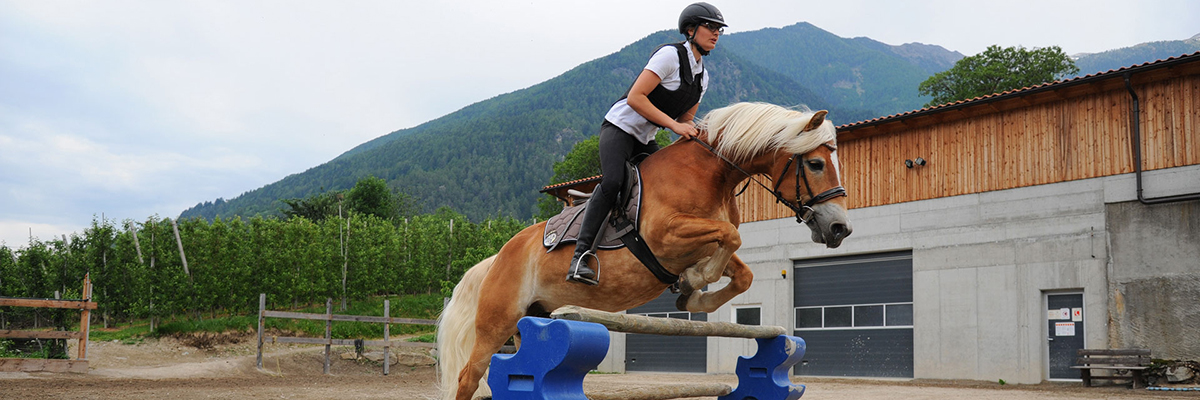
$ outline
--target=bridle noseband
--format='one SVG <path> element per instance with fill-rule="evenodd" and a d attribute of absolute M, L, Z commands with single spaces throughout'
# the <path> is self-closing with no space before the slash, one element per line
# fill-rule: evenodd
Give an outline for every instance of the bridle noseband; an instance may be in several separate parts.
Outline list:
<path fill-rule="evenodd" d="M 779 178 L 775 180 L 775 187 L 769 188 L 760 182 L 751 174 L 720 154 L 707 143 L 699 139 L 693 140 L 737 170 L 745 174 L 748 178 L 774 195 L 778 203 L 782 203 L 795 213 L 798 223 L 805 224 L 812 220 L 815 211 L 812 207 L 818 204 L 838 197 L 847 196 L 845 188 L 839 185 L 815 195 L 807 178 L 807 174 L 801 162 L 796 161 L 803 154 L 793 154 L 781 172 Z M 794 162 L 796 166 L 795 173 L 796 178 L 795 191 L 795 203 L 786 199 L 778 188 Z M 800 182 L 803 182 L 810 200 L 800 204 L 801 195 Z M 836 146 L 829 143 L 821 144 L 832 151 L 836 151 Z"/>

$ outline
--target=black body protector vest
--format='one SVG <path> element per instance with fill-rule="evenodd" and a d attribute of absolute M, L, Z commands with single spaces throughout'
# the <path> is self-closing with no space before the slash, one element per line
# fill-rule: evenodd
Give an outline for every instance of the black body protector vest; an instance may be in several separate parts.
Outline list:
<path fill-rule="evenodd" d="M 691 70 L 685 43 L 664 44 L 654 51 L 656 52 L 666 46 L 675 47 L 678 53 L 679 65 L 679 73 L 681 80 L 680 86 L 675 90 L 668 90 L 660 84 L 647 95 L 648 99 L 655 107 L 674 120 L 678 118 L 697 104 L 701 96 L 704 70 L 694 76 Z M 618 101 L 628 98 L 628 89 L 625 94 Z"/>

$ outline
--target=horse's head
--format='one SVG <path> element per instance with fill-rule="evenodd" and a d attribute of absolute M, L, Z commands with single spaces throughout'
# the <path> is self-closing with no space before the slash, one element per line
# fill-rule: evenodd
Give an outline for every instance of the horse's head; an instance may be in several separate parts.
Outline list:
<path fill-rule="evenodd" d="M 798 221 L 811 228 L 813 241 L 835 249 L 852 231 L 847 212 L 846 193 L 840 182 L 840 170 L 836 152 L 836 131 L 832 123 L 825 120 L 826 111 L 808 112 L 795 111 L 772 105 L 757 103 L 742 103 L 710 112 L 703 122 L 709 132 L 717 132 L 717 151 L 748 167 L 751 173 L 761 173 L 772 177 L 771 190 L 777 199 L 795 212 Z"/>
<path fill-rule="evenodd" d="M 846 192 L 840 182 L 840 169 L 836 151 L 836 140 L 829 140 L 806 152 L 791 154 L 781 150 L 774 158 L 773 187 L 773 192 L 777 198 L 796 213 L 797 221 L 806 224 L 812 232 L 812 240 L 832 248 L 839 247 L 843 239 L 851 234 L 852 230 L 847 213 L 846 200 Z M 824 118 L 827 112 L 822 110 L 813 114 L 798 135 L 805 135 L 823 129 L 832 129 L 832 124 L 825 122 Z"/>

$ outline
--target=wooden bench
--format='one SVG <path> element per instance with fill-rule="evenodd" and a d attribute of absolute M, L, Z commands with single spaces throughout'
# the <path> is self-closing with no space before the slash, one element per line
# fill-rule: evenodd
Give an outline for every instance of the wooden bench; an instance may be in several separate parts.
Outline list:
<path fill-rule="evenodd" d="M 1147 349 L 1080 349 L 1077 353 L 1077 365 L 1070 368 L 1081 370 L 1081 378 L 1085 387 L 1090 387 L 1092 379 L 1105 379 L 1109 380 L 1128 379 L 1132 380 L 1132 388 L 1146 387 L 1146 382 L 1143 373 L 1151 364 L 1151 351 Z M 1112 371 L 1111 375 L 1093 376 L 1091 370 L 1103 370 Z"/>

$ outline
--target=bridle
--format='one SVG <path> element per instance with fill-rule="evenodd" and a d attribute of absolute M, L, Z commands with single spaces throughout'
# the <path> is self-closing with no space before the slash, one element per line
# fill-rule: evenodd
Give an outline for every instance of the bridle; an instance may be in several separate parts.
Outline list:
<path fill-rule="evenodd" d="M 707 143 L 702 140 L 694 139 L 693 141 L 699 143 L 710 152 L 731 166 L 745 175 L 752 181 L 771 192 L 779 203 L 783 204 L 795 213 L 798 223 L 805 224 L 812 220 L 815 211 L 812 207 L 818 204 L 838 197 L 847 196 L 845 188 L 839 185 L 814 195 L 813 191 L 801 162 L 796 162 L 803 154 L 793 154 L 781 172 L 778 179 L 774 179 L 775 183 L 774 187 L 770 188 L 760 182 L 751 174 L 720 154 Z M 779 188 L 783 179 L 792 167 L 793 162 L 796 166 L 795 171 L 796 180 L 795 189 L 796 199 L 794 203 L 786 199 Z M 800 202 L 801 194 L 800 182 L 804 183 L 809 199 L 802 204 Z M 837 149 L 835 145 L 827 142 L 822 144 L 833 152 Z M 745 191 L 745 185 L 741 191 Z"/>
<path fill-rule="evenodd" d="M 793 154 L 789 159 L 783 170 L 772 191 L 777 200 L 794 211 L 799 223 L 805 223 L 810 220 L 815 212 L 812 206 L 838 197 L 847 196 L 846 190 L 840 185 L 814 195 L 805 171 L 801 162 L 795 162 L 802 154 Z M 795 172 L 796 180 L 795 189 L 796 195 L 796 204 L 786 201 L 778 187 L 794 162 L 796 166 Z M 810 198 L 802 206 L 799 202 L 801 194 L 799 185 L 802 180 Z M 823 145 L 832 151 L 836 151 L 836 146 L 829 143 L 823 143 Z"/>

